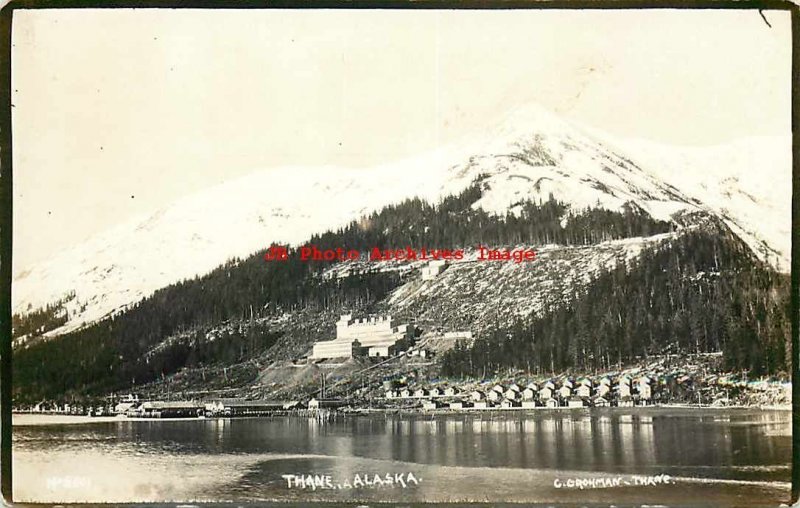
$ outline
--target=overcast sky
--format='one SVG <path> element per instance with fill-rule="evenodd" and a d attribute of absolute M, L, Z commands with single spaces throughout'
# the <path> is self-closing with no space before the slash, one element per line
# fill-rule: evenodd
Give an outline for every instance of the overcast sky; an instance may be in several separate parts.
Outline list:
<path fill-rule="evenodd" d="M 623 137 L 647 138 L 662 143 L 704 145 L 755 135 L 784 135 L 790 133 L 790 20 L 787 12 L 766 11 L 771 29 L 755 11 L 640 10 L 636 11 L 448 11 L 114 10 L 19 10 L 14 13 L 12 62 L 13 111 L 15 267 L 24 266 L 125 219 L 166 205 L 181 196 L 265 166 L 331 164 L 363 167 L 421 152 L 458 138 L 521 104 L 535 102 L 564 116 Z"/>

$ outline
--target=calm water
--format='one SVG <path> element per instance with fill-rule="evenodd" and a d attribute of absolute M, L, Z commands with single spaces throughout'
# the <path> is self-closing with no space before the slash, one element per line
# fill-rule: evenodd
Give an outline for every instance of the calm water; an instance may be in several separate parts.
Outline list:
<path fill-rule="evenodd" d="M 673 504 L 702 502 L 727 506 L 776 505 L 789 499 L 791 451 L 790 411 L 667 409 L 558 410 L 516 415 L 391 416 L 349 417 L 326 423 L 304 418 L 135 421 L 127 420 L 66 424 L 42 417 L 23 416 L 14 421 L 14 496 L 16 501 L 117 501 L 280 500 L 436 501 L 623 502 Z M 281 475 L 319 475 L 317 488 L 292 485 Z M 578 487 L 575 480 L 593 480 L 595 484 Z"/>

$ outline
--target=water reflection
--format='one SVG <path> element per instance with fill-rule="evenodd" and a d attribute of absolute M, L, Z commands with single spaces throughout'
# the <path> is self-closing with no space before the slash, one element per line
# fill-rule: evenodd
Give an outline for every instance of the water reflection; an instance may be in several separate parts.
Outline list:
<path fill-rule="evenodd" d="M 287 496 L 280 474 L 322 473 L 347 478 L 370 471 L 393 472 L 399 467 L 423 467 L 431 478 L 443 476 L 448 468 L 459 468 L 459 475 L 465 477 L 464 468 L 485 472 L 465 485 L 445 483 L 437 487 L 455 492 L 472 489 L 493 477 L 486 468 L 525 470 L 540 475 L 542 470 L 555 472 L 599 472 L 617 474 L 667 474 L 678 477 L 765 482 L 789 482 L 791 449 L 790 412 L 751 411 L 653 410 L 610 410 L 552 411 L 500 415 L 404 416 L 350 417 L 325 422 L 312 418 L 219 419 L 179 421 L 118 421 L 85 425 L 55 425 L 14 427 L 15 466 L 26 472 L 46 465 L 48 473 L 28 478 L 19 487 L 25 493 L 41 493 L 46 476 L 70 470 L 74 464 L 91 460 L 93 475 L 112 475 L 118 483 L 130 469 L 132 486 L 150 485 L 150 500 L 163 500 L 166 492 L 178 499 L 188 491 L 168 483 L 186 478 L 186 468 L 204 466 L 187 488 L 232 500 L 250 496 Z M 526 487 L 509 485 L 525 499 Z M 429 484 L 416 495 L 434 489 Z M 122 494 L 136 491 L 121 489 Z"/>

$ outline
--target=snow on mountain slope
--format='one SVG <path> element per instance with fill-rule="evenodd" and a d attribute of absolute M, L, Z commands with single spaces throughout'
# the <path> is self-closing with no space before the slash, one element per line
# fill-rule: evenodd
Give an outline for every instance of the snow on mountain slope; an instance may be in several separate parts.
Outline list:
<path fill-rule="evenodd" d="M 616 211 L 629 202 L 634 202 L 653 217 L 666 220 L 679 211 L 697 209 L 700 203 L 643 170 L 619 152 L 614 152 L 587 131 L 535 106 L 530 106 L 513 111 L 497 126 L 483 135 L 488 141 L 480 145 L 479 140 L 474 143 L 482 148 L 463 165 L 461 171 L 469 171 L 473 174 L 489 175 L 486 194 L 476 205 L 489 212 L 504 213 L 508 210 L 515 211 L 515 204 L 522 199 L 547 200 L 550 194 L 578 209 L 596 206 Z"/>
<path fill-rule="evenodd" d="M 341 226 L 366 213 L 415 195 L 430 201 L 461 191 L 480 176 L 484 193 L 475 206 L 496 213 L 515 212 L 517 203 L 524 199 L 547 200 L 550 194 L 576 208 L 598 206 L 614 210 L 631 201 L 657 218 L 667 219 L 675 213 L 702 208 L 702 201 L 646 171 L 584 129 L 579 128 L 538 107 L 530 106 L 516 110 L 496 125 L 467 137 L 461 142 L 421 156 L 367 169 L 323 168 L 284 168 L 259 171 L 185 198 L 146 217 L 132 219 L 38 265 L 16 267 L 11 289 L 15 314 L 43 307 L 74 290 L 76 296 L 67 303 L 70 320 L 63 326 L 48 333 L 53 337 L 121 310 L 169 284 L 206 273 L 232 257 L 244 257 L 274 242 L 298 245 L 312 234 Z"/>
<path fill-rule="evenodd" d="M 706 207 L 725 219 L 729 226 L 762 258 L 784 273 L 790 271 L 792 166 L 791 136 L 743 138 L 728 144 L 706 147 L 681 147 L 662 145 L 644 140 L 622 140 L 617 143 L 654 175 L 701 202 Z"/>
<path fill-rule="evenodd" d="M 429 194 L 427 184 L 432 181 L 418 169 L 434 163 L 438 155 L 432 154 L 426 159 L 385 166 L 379 171 L 350 170 L 338 168 L 286 168 L 261 171 L 185 198 L 148 216 L 128 221 L 73 248 L 61 252 L 46 262 L 19 270 L 13 279 L 12 288 L 14 313 L 42 307 L 74 289 L 75 297 L 66 304 L 70 317 L 69 323 L 49 334 L 58 335 L 99 319 L 147 296 L 171 283 L 206 273 L 231 258 L 246 256 L 273 243 L 299 244 L 315 232 L 338 227 L 363 214 L 409 196 Z"/>

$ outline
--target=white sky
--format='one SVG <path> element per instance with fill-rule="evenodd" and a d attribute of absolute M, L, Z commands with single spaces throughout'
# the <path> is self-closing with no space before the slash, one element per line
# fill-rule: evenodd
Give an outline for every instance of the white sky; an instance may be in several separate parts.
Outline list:
<path fill-rule="evenodd" d="M 647 138 L 664 143 L 705 145 L 753 135 L 787 135 L 790 131 L 791 33 L 788 12 L 766 11 L 770 29 L 755 10 L 522 11 L 136 10 L 17 10 L 14 15 L 12 61 L 13 110 L 15 266 L 24 266 L 125 219 L 167 205 L 179 197 L 265 166 L 331 164 L 362 167 L 424 151 L 458 138 L 520 104 L 536 102 L 567 117 L 623 137 Z"/>

